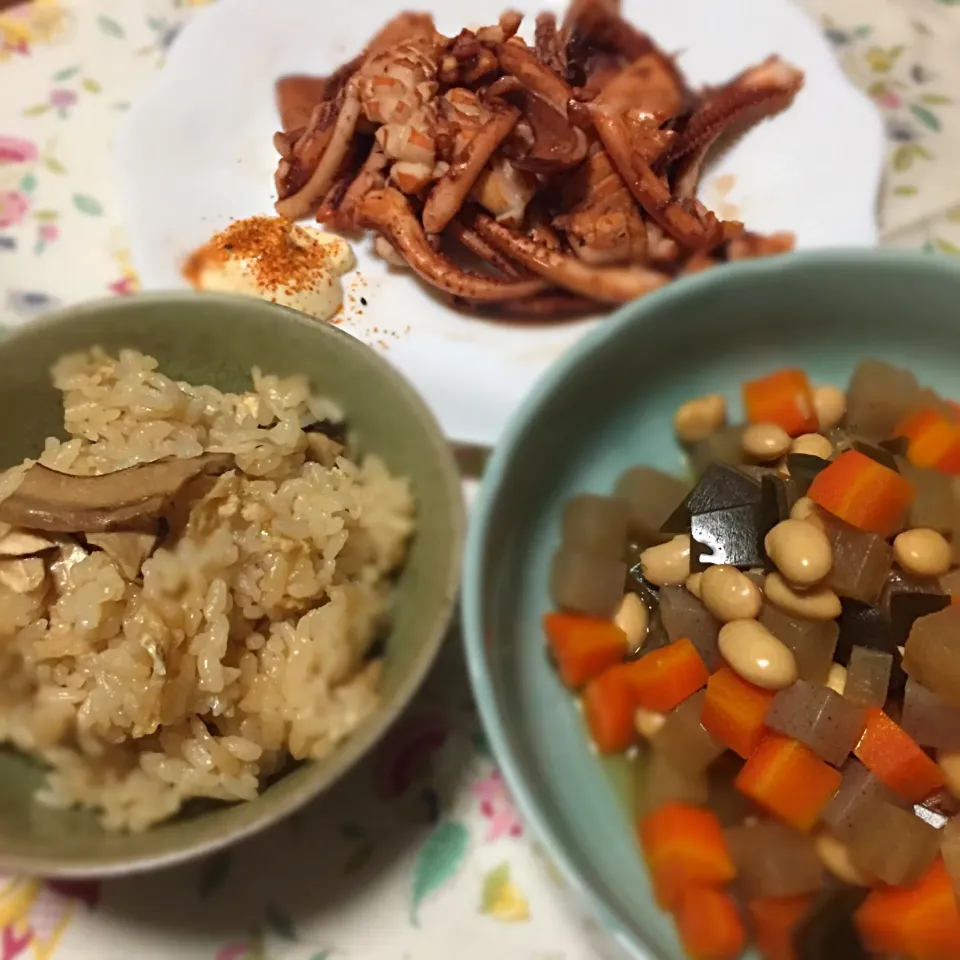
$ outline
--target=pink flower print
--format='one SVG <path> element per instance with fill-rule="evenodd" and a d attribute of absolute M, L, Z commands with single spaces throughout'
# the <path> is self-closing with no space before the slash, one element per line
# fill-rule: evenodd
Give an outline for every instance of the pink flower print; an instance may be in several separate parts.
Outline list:
<path fill-rule="evenodd" d="M 45 243 L 51 243 L 58 239 L 59 235 L 59 229 L 54 223 L 45 223 L 40 226 L 38 233 L 41 240 Z"/>
<path fill-rule="evenodd" d="M 38 159 L 38 151 L 36 146 L 33 142 L 20 138 L 9 136 L 0 135 L 0 165 L 5 164 L 34 162 Z"/>
<path fill-rule="evenodd" d="M 3 928 L 2 937 L 0 941 L 0 960 L 15 960 L 23 955 L 30 945 L 33 939 L 32 930 L 27 926 L 21 933 L 17 933 L 14 923 Z"/>
<path fill-rule="evenodd" d="M 50 102 L 52 106 L 58 109 L 64 110 L 76 104 L 78 97 L 74 91 L 64 88 L 53 89 L 50 95 Z"/>
<path fill-rule="evenodd" d="M 879 105 L 886 109 L 896 109 L 902 105 L 902 99 L 892 90 L 886 89 L 876 98 Z"/>
<path fill-rule="evenodd" d="M 108 289 L 117 296 L 128 296 L 133 294 L 137 289 L 137 281 L 135 276 L 126 276 L 109 284 Z"/>
<path fill-rule="evenodd" d="M 15 226 L 23 220 L 29 208 L 30 204 L 28 197 L 23 193 L 15 191 L 0 192 L 0 228 Z"/>
<path fill-rule="evenodd" d="M 474 783 L 471 790 L 479 802 L 482 815 L 490 821 L 485 841 L 492 842 L 506 835 L 517 837 L 522 836 L 523 828 L 520 820 L 499 770 L 494 770 L 489 776 Z"/>

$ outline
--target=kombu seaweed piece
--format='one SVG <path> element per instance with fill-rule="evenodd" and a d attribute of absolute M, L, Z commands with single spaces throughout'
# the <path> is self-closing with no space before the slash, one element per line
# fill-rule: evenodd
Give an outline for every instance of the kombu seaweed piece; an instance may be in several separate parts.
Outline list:
<path fill-rule="evenodd" d="M 711 564 L 726 564 L 740 568 L 763 566 L 766 559 L 762 544 L 767 528 L 764 527 L 761 504 L 755 503 L 692 515 L 690 523 L 691 547 L 691 571 L 701 571 Z"/>
<path fill-rule="evenodd" d="M 829 461 L 814 455 L 794 453 L 786 456 L 786 466 L 796 487 L 797 497 L 806 496 L 809 488 L 816 476 L 829 465 Z"/>
<path fill-rule="evenodd" d="M 748 505 L 758 505 L 761 498 L 760 484 L 756 479 L 729 465 L 714 463 L 707 467 L 691 492 L 663 525 L 661 532 L 674 534 L 688 532 L 691 516 Z"/>

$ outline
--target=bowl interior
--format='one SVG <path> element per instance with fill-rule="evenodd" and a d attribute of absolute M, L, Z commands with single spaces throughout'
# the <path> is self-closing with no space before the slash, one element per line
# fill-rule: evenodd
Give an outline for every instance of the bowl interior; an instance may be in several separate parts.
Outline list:
<path fill-rule="evenodd" d="M 234 392 L 250 388 L 250 367 L 277 374 L 306 373 L 314 390 L 342 406 L 362 452 L 377 452 L 392 471 L 411 478 L 418 509 L 416 533 L 394 596 L 391 630 L 386 645 L 382 709 L 324 761 L 303 764 L 271 784 L 256 801 L 232 806 L 201 804 L 176 819 L 139 835 L 105 834 L 91 813 L 49 811 L 30 799 L 43 774 L 36 765 L 11 752 L 0 752 L 0 868 L 58 875 L 114 872 L 156 866 L 222 845 L 291 811 L 333 781 L 378 738 L 413 694 L 438 650 L 456 598 L 463 519 L 460 484 L 454 461 L 436 423 L 413 389 L 374 351 L 335 328 L 305 320 L 295 312 L 247 298 L 160 294 L 86 305 L 19 329 L 0 343 L 0 465 L 7 466 L 37 454 L 46 435 L 63 435 L 61 398 L 51 385 L 47 369 L 60 355 L 97 344 L 111 351 L 132 346 L 159 359 L 161 370 L 173 377 Z"/>
<path fill-rule="evenodd" d="M 559 540 L 559 520 L 564 500 L 579 492 L 609 493 L 620 471 L 639 462 L 679 472 L 683 461 L 672 436 L 671 417 L 681 401 L 708 391 L 726 395 L 735 418 L 740 416 L 740 382 L 782 366 L 802 366 L 818 381 L 845 385 L 859 358 L 873 356 L 907 366 L 948 397 L 960 392 L 960 341 L 955 332 L 956 303 L 960 302 L 960 270 L 944 258 L 866 252 L 800 255 L 730 267 L 687 280 L 627 309 L 573 350 L 540 384 L 491 460 L 467 549 L 463 607 L 471 674 L 492 742 L 521 806 L 557 860 L 607 925 L 638 956 L 683 957 L 670 920 L 652 902 L 648 880 L 638 855 L 628 810 L 588 745 L 580 715 L 545 660 L 541 618 L 550 607 L 547 588 L 550 560 Z"/>

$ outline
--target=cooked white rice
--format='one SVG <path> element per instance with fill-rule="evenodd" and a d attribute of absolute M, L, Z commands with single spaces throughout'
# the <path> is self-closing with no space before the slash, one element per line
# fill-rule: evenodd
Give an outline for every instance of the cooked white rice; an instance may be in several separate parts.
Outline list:
<path fill-rule="evenodd" d="M 376 708 L 380 664 L 367 656 L 385 617 L 391 572 L 401 563 L 412 527 L 413 501 L 407 480 L 392 477 L 375 455 L 354 463 L 324 436 L 301 428 L 340 413 L 310 395 L 305 377 L 278 378 L 253 371 L 253 391 L 238 396 L 174 381 L 158 372 L 156 360 L 130 350 L 115 358 L 96 350 L 62 359 L 53 370 L 54 385 L 64 394 L 66 441 L 47 439 L 40 462 L 68 474 L 99 474 L 164 458 L 191 458 L 208 451 L 233 454 L 236 470 L 190 482 L 165 514 L 170 530 L 136 575 L 108 555 L 64 538 L 56 550 L 26 560 L 0 559 L 0 739 L 44 760 L 51 768 L 38 799 L 47 805 L 96 807 L 108 829 L 141 830 L 175 813 L 190 797 L 253 800 L 264 778 L 294 759 L 323 758 Z M 0 476 L 0 499 L 12 493 L 23 470 Z"/>

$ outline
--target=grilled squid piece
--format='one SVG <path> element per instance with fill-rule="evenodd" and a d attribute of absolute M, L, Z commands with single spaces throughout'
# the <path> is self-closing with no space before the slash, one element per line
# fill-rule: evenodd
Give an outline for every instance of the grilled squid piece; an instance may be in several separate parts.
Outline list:
<path fill-rule="evenodd" d="M 539 183 L 533 175 L 516 167 L 512 161 L 501 155 L 492 158 L 489 164 L 482 172 L 471 192 L 471 197 L 493 215 L 498 221 L 517 228 L 522 224 L 527 207 L 537 191 Z"/>
<path fill-rule="evenodd" d="M 403 194 L 392 187 L 368 193 L 358 204 L 357 215 L 360 222 L 384 235 L 395 249 L 421 278 L 441 291 L 467 300 L 490 301 L 523 298 L 540 292 L 548 285 L 538 277 L 516 280 L 501 280 L 469 273 L 461 269 L 431 246 L 418 219 L 414 214 Z"/>
<path fill-rule="evenodd" d="M 511 40 L 497 46 L 496 51 L 501 69 L 506 73 L 516 78 L 526 88 L 547 102 L 555 110 L 563 116 L 567 116 L 567 103 L 572 97 L 572 91 L 565 82 L 537 58 L 534 52 L 521 41 Z"/>
<path fill-rule="evenodd" d="M 773 55 L 761 63 L 748 69 L 727 84 L 708 93 L 703 102 L 690 118 L 683 131 L 672 145 L 666 156 L 668 162 L 677 160 L 699 149 L 710 147 L 720 135 L 734 127 L 740 128 L 777 114 L 790 106 L 803 85 L 804 79 L 802 72 Z"/>
<path fill-rule="evenodd" d="M 458 219 L 454 219 L 448 227 L 449 234 L 457 240 L 464 248 L 472 253 L 486 264 L 492 267 L 508 279 L 517 280 L 531 276 L 513 262 Z"/>
<path fill-rule="evenodd" d="M 647 228 L 634 200 L 604 149 L 596 144 L 588 159 L 571 177 L 564 192 L 564 206 L 568 211 L 554 218 L 554 225 L 564 231 L 574 252 L 587 263 L 597 265 L 645 261 L 647 254 Z"/>
<path fill-rule="evenodd" d="M 439 51 L 432 37 L 419 37 L 392 49 L 386 50 L 369 59 L 360 70 L 358 86 L 365 117 L 378 126 L 376 133 L 377 142 L 387 159 L 392 162 L 390 180 L 406 193 L 416 193 L 433 179 L 436 152 L 434 111 L 431 103 L 437 92 L 437 75 L 439 67 Z"/>
<path fill-rule="evenodd" d="M 637 266 L 631 267 L 595 267 L 587 265 L 575 257 L 567 255 L 521 235 L 498 223 L 486 215 L 477 213 L 469 224 L 479 235 L 533 272 L 555 284 L 582 296 L 606 303 L 624 303 L 645 295 L 669 282 L 670 278 L 667 274 Z"/>
<path fill-rule="evenodd" d="M 279 200 L 275 206 L 276 212 L 281 216 L 294 220 L 308 216 L 329 190 L 350 149 L 351 143 L 361 111 L 361 104 L 356 84 L 351 80 L 348 86 L 328 142 L 316 167 L 306 183 L 295 193 Z"/>
<path fill-rule="evenodd" d="M 293 220 L 309 214 L 339 230 L 373 229 L 375 250 L 392 264 L 409 268 L 457 304 L 483 313 L 546 319 L 586 313 L 592 303 L 619 304 L 645 294 L 677 275 L 734 259 L 778 253 L 792 244 L 790 237 L 749 235 L 741 222 L 721 221 L 696 198 L 704 161 L 723 135 L 788 107 L 803 84 L 802 74 L 775 56 L 752 67 L 722 86 L 692 92 L 673 58 L 621 17 L 620 0 L 573 0 L 562 26 L 551 12 L 538 17 L 533 46 L 518 37 L 521 14 L 507 11 L 494 26 L 464 29 L 454 37 L 441 36 L 428 14 L 404 13 L 385 25 L 362 54 L 327 77 L 288 76 L 277 83 L 277 99 L 283 129 L 276 134 L 278 213 Z M 443 251 L 458 244 L 482 263 L 474 273 L 447 258 Z"/>
<path fill-rule="evenodd" d="M 548 322 L 585 316 L 597 312 L 599 305 L 595 299 L 568 293 L 562 290 L 548 290 L 543 293 L 523 299 L 492 302 L 475 302 L 453 297 L 452 303 L 455 307 L 466 308 L 492 318 L 497 317 L 515 320 L 519 319 Z"/>
<path fill-rule="evenodd" d="M 500 101 L 486 107 L 475 94 L 461 88 L 454 88 L 445 95 L 443 107 L 448 123 L 458 128 L 449 167 L 433 188 L 424 206 L 422 217 L 423 225 L 427 233 L 439 233 L 455 217 L 492 156 L 516 124 L 520 117 L 519 110 Z"/>
<path fill-rule="evenodd" d="M 685 247 L 695 249 L 715 245 L 723 235 L 719 231 L 719 221 L 708 211 L 703 217 L 674 197 L 666 180 L 655 173 L 650 166 L 631 150 L 629 133 L 623 115 L 600 106 L 591 105 L 591 113 L 599 136 L 629 190 L 648 214 Z"/>

